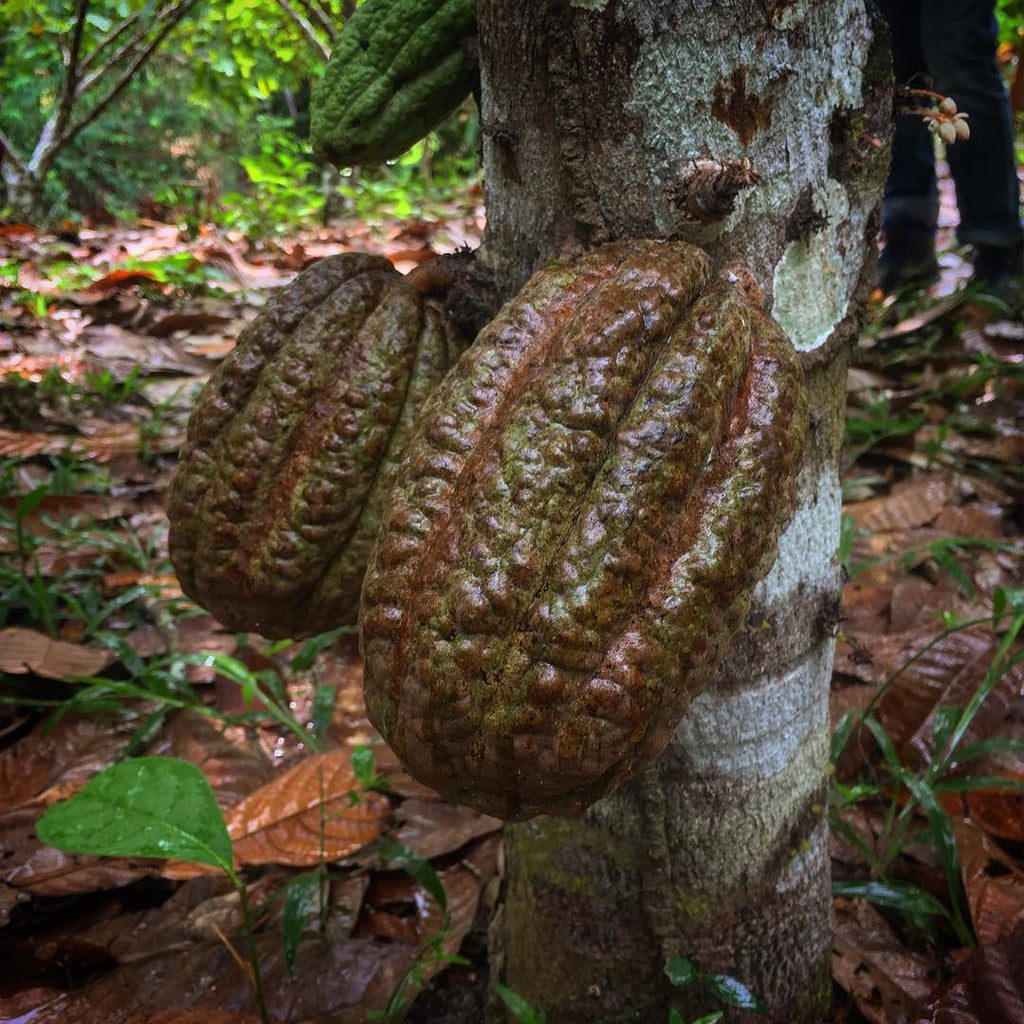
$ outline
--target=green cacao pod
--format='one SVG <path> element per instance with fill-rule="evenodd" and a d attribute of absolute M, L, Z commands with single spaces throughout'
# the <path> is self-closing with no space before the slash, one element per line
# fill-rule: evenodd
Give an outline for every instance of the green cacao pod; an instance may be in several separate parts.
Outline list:
<path fill-rule="evenodd" d="M 169 497 L 170 555 L 184 592 L 232 629 L 256 631 L 267 637 L 300 636 L 355 622 L 362 578 L 383 505 L 418 410 L 466 344 L 432 300 L 428 300 L 383 257 L 347 253 L 316 262 L 275 298 L 240 334 L 235 348 L 215 372 L 196 402 Z"/>
<path fill-rule="evenodd" d="M 538 272 L 486 328 L 432 398 L 409 446 L 368 566 L 360 621 L 369 716 L 413 776 L 457 801 L 510 820 L 540 813 L 574 815 L 659 754 L 688 705 L 716 668 L 746 611 L 752 587 L 770 566 L 779 532 L 791 516 L 807 418 L 801 365 L 779 326 L 713 270 L 708 255 L 684 243 L 624 240 Z"/>
<path fill-rule="evenodd" d="M 476 34 L 475 0 L 366 0 L 347 22 L 337 40 L 322 79 L 315 85 L 311 100 L 311 137 L 315 150 L 339 166 L 380 163 L 399 156 L 438 125 L 468 96 L 478 74 L 467 41 Z"/>

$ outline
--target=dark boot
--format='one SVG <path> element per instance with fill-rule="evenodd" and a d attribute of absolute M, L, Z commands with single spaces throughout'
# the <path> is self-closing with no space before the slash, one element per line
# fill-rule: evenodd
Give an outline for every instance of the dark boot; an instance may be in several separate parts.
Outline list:
<path fill-rule="evenodd" d="M 1024 243 L 1019 243 L 1015 246 L 1004 247 L 981 245 L 975 246 L 974 267 L 971 282 L 983 293 L 995 297 L 1007 305 L 1012 313 L 1024 308 Z"/>
<path fill-rule="evenodd" d="M 910 285 L 922 286 L 930 283 L 938 277 L 939 269 L 935 253 L 935 236 L 933 231 L 923 227 L 896 225 L 886 230 L 884 247 L 879 259 L 877 284 L 887 295 Z"/>

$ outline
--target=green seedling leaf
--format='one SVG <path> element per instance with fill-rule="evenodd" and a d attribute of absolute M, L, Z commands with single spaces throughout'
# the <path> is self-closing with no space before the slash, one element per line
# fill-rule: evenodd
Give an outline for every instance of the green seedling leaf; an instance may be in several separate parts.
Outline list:
<path fill-rule="evenodd" d="M 994 789 L 1003 790 L 1024 791 L 1024 779 L 1019 779 L 1002 776 L 965 776 L 947 780 L 936 784 L 933 788 L 935 793 L 960 793 L 978 790 L 985 790 Z"/>
<path fill-rule="evenodd" d="M 873 717 L 869 716 L 864 719 L 864 726 L 869 729 L 878 744 L 880 749 L 887 764 L 894 774 L 899 775 L 902 771 L 902 766 L 892 741 L 882 724 Z"/>
<path fill-rule="evenodd" d="M 316 735 L 322 738 L 329 727 L 336 699 L 336 687 L 330 684 L 325 684 L 317 687 L 312 701 L 310 718 Z"/>
<path fill-rule="evenodd" d="M 533 1008 L 525 999 L 513 990 L 499 983 L 495 982 L 494 986 L 495 990 L 508 1010 L 520 1024 L 546 1024 L 546 1014 Z"/>
<path fill-rule="evenodd" d="M 859 717 L 856 712 L 850 711 L 844 714 L 838 722 L 831 738 L 830 753 L 830 759 L 833 763 L 837 762 L 848 744 L 851 735 L 856 725 Z"/>
<path fill-rule="evenodd" d="M 669 1024 L 685 1024 L 683 1017 L 676 1009 L 671 1009 L 669 1017 Z"/>
<path fill-rule="evenodd" d="M 674 986 L 680 987 L 691 983 L 697 976 L 696 966 L 686 958 L 674 956 L 668 958 L 665 964 L 664 972 Z"/>
<path fill-rule="evenodd" d="M 1008 608 L 1013 615 L 1024 615 L 1024 588 L 1009 588 L 1002 586 L 997 586 L 993 595 L 993 625 L 997 625 Z"/>
<path fill-rule="evenodd" d="M 291 661 L 291 666 L 294 671 L 306 671 L 311 667 L 316 658 L 320 653 L 334 644 L 340 635 L 352 632 L 352 626 L 343 626 L 309 639 Z"/>
<path fill-rule="evenodd" d="M 880 905 L 890 907 L 911 915 L 935 915 L 950 919 L 950 913 L 943 904 L 926 892 L 906 883 L 874 881 L 838 881 L 833 883 L 833 896 L 850 899 L 861 898 Z"/>
<path fill-rule="evenodd" d="M 350 760 L 353 772 L 357 779 L 364 788 L 370 787 L 375 782 L 375 768 L 374 755 L 372 749 L 366 746 L 357 746 L 353 750 Z"/>
<path fill-rule="evenodd" d="M 285 887 L 282 921 L 282 941 L 284 958 L 289 974 L 293 975 L 300 941 L 308 918 L 317 907 L 322 875 L 318 869 L 298 875 L 291 879 Z"/>
<path fill-rule="evenodd" d="M 443 886 L 431 864 L 404 845 L 389 841 L 380 843 L 379 852 L 381 860 L 387 861 L 407 874 L 424 887 L 434 898 L 443 910 L 447 911 L 447 896 Z"/>
<path fill-rule="evenodd" d="M 1024 740 L 1001 737 L 996 737 L 969 744 L 957 750 L 955 754 L 955 762 L 963 763 L 994 753 L 1003 753 L 1024 754 Z"/>
<path fill-rule="evenodd" d="M 716 1024 L 725 1016 L 724 1011 L 717 1011 L 708 1015 L 707 1015 L 693 1021 L 692 1024 Z M 681 1016 L 677 1019 L 682 1022 Z"/>
<path fill-rule="evenodd" d="M 727 1005 L 761 1013 L 765 1012 L 762 1004 L 740 981 L 730 976 L 721 974 L 701 975 L 701 983 L 706 990 Z"/>
<path fill-rule="evenodd" d="M 940 705 L 935 708 L 932 726 L 932 735 L 935 751 L 943 751 L 946 747 L 947 742 L 960 717 L 962 709 L 957 706 Z"/>
<path fill-rule="evenodd" d="M 115 764 L 96 775 L 71 799 L 51 806 L 36 823 L 36 833 L 42 842 L 67 852 L 111 856 L 174 858 L 216 866 L 232 873 L 232 844 L 210 785 L 197 767 L 187 762 L 169 758 L 146 757 Z"/>
<path fill-rule="evenodd" d="M 973 582 L 961 565 L 955 555 L 950 552 L 950 546 L 945 540 L 933 542 L 929 547 L 929 553 L 941 566 L 947 570 L 968 597 L 973 597 L 975 593 L 975 587 Z"/>

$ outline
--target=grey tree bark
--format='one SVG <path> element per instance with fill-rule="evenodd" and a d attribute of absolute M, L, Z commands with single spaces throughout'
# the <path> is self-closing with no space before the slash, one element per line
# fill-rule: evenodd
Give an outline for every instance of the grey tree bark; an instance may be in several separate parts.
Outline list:
<path fill-rule="evenodd" d="M 840 584 L 835 557 L 841 512 L 838 474 L 847 348 L 866 295 L 879 199 L 887 165 L 891 85 L 885 48 L 863 0 L 478 0 L 487 213 L 486 253 L 509 295 L 544 261 L 619 237 L 676 236 L 703 245 L 725 264 L 744 264 L 805 361 L 812 404 L 811 438 L 800 478 L 800 504 L 770 575 L 758 586 L 750 615 L 713 687 L 694 703 L 661 760 L 577 821 L 540 819 L 508 829 L 506 898 L 491 930 L 499 974 L 552 1021 L 665 1021 L 672 1006 L 693 1017 L 718 1006 L 690 989 L 672 989 L 662 970 L 667 956 L 681 955 L 739 979 L 763 1000 L 773 1021 L 821 1021 L 829 1002 L 830 903 L 826 833 L 827 697 Z"/>

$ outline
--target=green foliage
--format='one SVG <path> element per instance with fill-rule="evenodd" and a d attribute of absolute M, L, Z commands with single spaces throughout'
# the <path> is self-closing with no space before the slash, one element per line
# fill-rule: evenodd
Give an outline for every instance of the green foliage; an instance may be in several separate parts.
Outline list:
<path fill-rule="evenodd" d="M 966 914 L 959 859 L 950 819 L 939 799 L 940 795 L 996 786 L 1024 791 L 1024 780 L 953 775 L 952 771 L 980 757 L 999 751 L 1020 752 L 1024 746 L 1019 740 L 995 738 L 964 745 L 963 740 L 984 703 L 1003 675 L 1024 658 L 1015 643 L 1024 626 L 1024 599 L 1018 589 L 996 588 L 991 617 L 953 621 L 884 682 L 862 713 L 846 713 L 834 729 L 830 756 L 834 767 L 862 725 L 872 735 L 882 755 L 882 779 L 846 785 L 833 777 L 830 805 L 833 827 L 861 851 L 872 873 L 871 881 L 837 883 L 836 895 L 860 896 L 901 911 L 912 926 L 934 941 L 938 940 L 931 918 L 940 917 L 949 921 L 962 945 L 972 946 L 975 940 Z M 936 644 L 955 632 L 988 622 L 1000 631 L 999 644 L 983 677 L 964 707 L 937 707 L 933 717 L 933 751 L 927 765 L 917 773 L 903 766 L 890 736 L 872 712 L 897 678 Z M 914 887 L 889 878 L 891 866 L 911 837 L 916 811 L 922 811 L 928 823 L 927 830 L 912 835 L 915 840 L 934 846 L 944 873 L 948 894 L 948 907 Z M 845 812 L 862 800 L 887 800 L 887 809 L 879 840 L 873 850 L 846 819 Z"/>
<path fill-rule="evenodd" d="M 51 806 L 36 823 L 36 833 L 42 842 L 70 852 L 108 856 L 175 858 L 211 865 L 232 872 L 232 844 L 214 795 L 202 773 L 191 763 L 169 758 L 140 758 L 115 764 L 96 775 L 72 799 Z"/>
<path fill-rule="evenodd" d="M 694 984 L 724 1005 L 763 1014 L 766 1012 L 762 1004 L 741 981 L 729 975 L 707 972 L 692 961 L 684 957 L 674 956 L 668 958 L 664 967 L 664 972 L 674 986 L 683 987 Z M 713 1013 L 694 1022 L 694 1024 L 711 1024 L 723 1017 L 723 1013 Z M 673 1010 L 674 1017 L 670 1017 L 670 1024 L 675 1020 L 683 1021 L 677 1010 Z"/>

